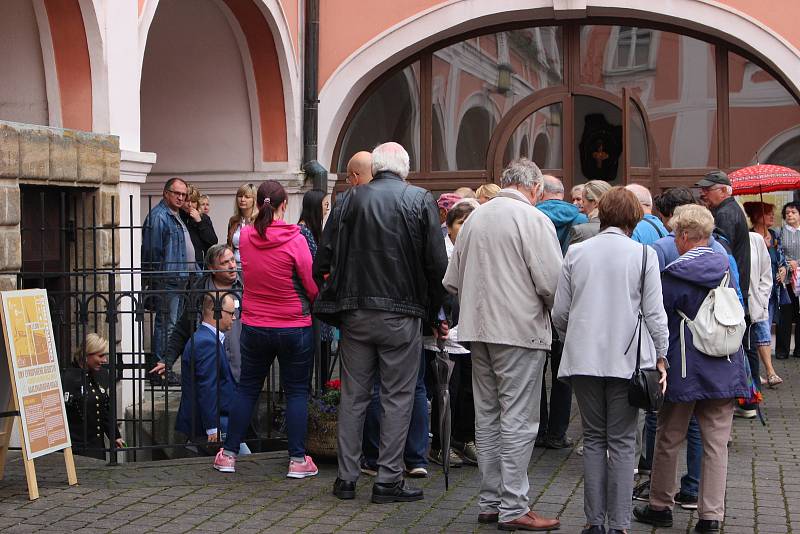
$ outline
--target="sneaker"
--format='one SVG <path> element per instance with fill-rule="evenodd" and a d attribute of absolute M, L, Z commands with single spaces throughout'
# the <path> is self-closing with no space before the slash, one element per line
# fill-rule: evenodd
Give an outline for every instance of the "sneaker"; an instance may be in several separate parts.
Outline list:
<path fill-rule="evenodd" d="M 674 496 L 675 503 L 680 505 L 682 509 L 690 510 L 694 510 L 698 508 L 698 497 L 681 491 Z"/>
<path fill-rule="evenodd" d="M 771 388 L 775 388 L 779 385 L 783 383 L 783 379 L 779 376 L 777 374 L 773 374 L 768 377 L 767 382 L 768 386 Z"/>
<path fill-rule="evenodd" d="M 477 452 L 476 447 L 474 441 L 470 441 L 460 446 L 456 445 L 452 447 L 456 454 L 460 457 L 464 464 L 474 466 L 478 466 L 477 457 Z"/>
<path fill-rule="evenodd" d="M 360 463 L 360 469 L 361 473 L 365 474 L 365 475 L 373 477 L 377 476 L 377 466 L 373 465 L 362 459 Z"/>
<path fill-rule="evenodd" d="M 224 449 L 220 449 L 216 455 L 214 461 L 213 468 L 217 470 L 224 473 L 234 473 L 235 469 L 236 457 L 230 456 L 224 454 Z"/>
<path fill-rule="evenodd" d="M 734 412 L 734 417 L 742 418 L 747 419 L 753 419 L 757 417 L 757 411 L 754 409 L 745 410 L 737 406 Z"/>
<path fill-rule="evenodd" d="M 649 480 L 640 483 L 633 489 L 633 499 L 640 501 L 649 502 L 650 485 L 650 481 Z"/>
<path fill-rule="evenodd" d="M 313 460 L 310 456 L 306 455 L 304 462 L 297 462 L 290 460 L 289 465 L 289 469 L 286 476 L 290 478 L 300 479 L 317 475 L 318 473 L 318 469 Z"/>
<path fill-rule="evenodd" d="M 427 469 L 423 467 L 415 467 L 406 471 L 406 475 L 411 478 L 426 478 L 428 474 Z"/>
<path fill-rule="evenodd" d="M 451 448 L 449 454 L 449 466 L 452 468 L 458 468 L 462 467 L 464 462 L 461 459 Z M 431 449 L 431 452 L 429 456 L 429 460 L 439 465 L 443 465 L 442 452 L 441 450 L 437 450 Z"/>

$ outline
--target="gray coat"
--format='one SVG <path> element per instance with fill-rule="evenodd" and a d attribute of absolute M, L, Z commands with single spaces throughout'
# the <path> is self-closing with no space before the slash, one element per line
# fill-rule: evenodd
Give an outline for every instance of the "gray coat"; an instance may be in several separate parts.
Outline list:
<path fill-rule="evenodd" d="M 599 218 L 595 217 L 589 220 L 589 222 L 575 225 L 570 229 L 570 239 L 569 241 L 570 245 L 586 241 L 600 232 L 600 222 Z"/>
<path fill-rule="evenodd" d="M 595 237 L 583 243 L 571 245 L 565 257 L 552 315 L 554 325 L 564 343 L 563 353 L 559 369 L 559 378 L 581 375 L 586 376 L 630 378 L 635 367 L 636 341 L 625 351 L 635 331 L 640 304 L 640 279 L 642 263 L 642 245 L 633 241 L 618 228 L 608 228 Z M 660 273 L 657 254 L 648 246 L 644 295 L 644 327 L 642 339 L 642 368 L 654 368 L 657 356 L 665 357 L 668 347 L 668 325 L 662 297 Z"/>

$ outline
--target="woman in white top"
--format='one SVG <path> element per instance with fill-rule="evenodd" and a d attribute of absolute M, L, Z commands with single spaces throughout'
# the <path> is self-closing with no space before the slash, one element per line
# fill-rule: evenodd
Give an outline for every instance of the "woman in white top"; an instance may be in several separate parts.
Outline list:
<path fill-rule="evenodd" d="M 253 184 L 244 184 L 237 190 L 233 215 L 229 221 L 227 235 L 227 243 L 233 249 L 236 262 L 238 267 L 241 267 L 239 248 L 239 238 L 241 230 L 244 226 L 251 225 L 259 212 L 255 204 L 256 194 L 256 190 Z"/>
<path fill-rule="evenodd" d="M 666 383 L 665 357 L 668 349 L 668 325 L 663 303 L 658 259 L 655 250 L 630 240 L 631 233 L 643 216 L 642 208 L 635 195 L 621 187 L 614 187 L 600 198 L 598 211 L 601 233 L 585 242 L 571 245 L 565 257 L 552 312 L 552 321 L 564 345 L 558 378 L 570 381 L 579 405 L 583 424 L 585 482 L 584 487 L 584 505 L 587 522 L 584 534 L 605 533 L 605 522 L 608 518 L 609 532 L 622 533 L 630 528 L 638 408 L 629 405 L 627 394 L 630 380 L 636 365 L 637 343 L 628 343 L 635 334 L 640 307 L 643 311 L 641 368 L 651 369 L 657 366 L 661 373 L 662 384 Z M 643 295 L 640 289 L 643 252 L 647 259 Z"/>

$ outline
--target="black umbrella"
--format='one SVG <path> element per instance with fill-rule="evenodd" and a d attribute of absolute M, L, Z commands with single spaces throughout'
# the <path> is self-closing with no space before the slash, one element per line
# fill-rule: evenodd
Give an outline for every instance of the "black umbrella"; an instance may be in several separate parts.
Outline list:
<path fill-rule="evenodd" d="M 454 362 L 450 360 L 449 356 L 444 346 L 444 340 L 440 338 L 437 341 L 438 352 L 431 364 L 436 384 L 436 395 L 438 400 L 439 416 L 439 430 L 442 462 L 446 492 L 449 488 L 450 451 L 451 429 L 451 419 L 450 404 L 449 383 L 454 367 Z"/>

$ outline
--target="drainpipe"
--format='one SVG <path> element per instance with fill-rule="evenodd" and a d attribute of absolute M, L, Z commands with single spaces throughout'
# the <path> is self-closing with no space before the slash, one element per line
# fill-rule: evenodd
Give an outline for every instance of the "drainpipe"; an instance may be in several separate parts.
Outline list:
<path fill-rule="evenodd" d="M 327 170 L 317 160 L 318 136 L 318 84 L 319 62 L 319 0 L 305 0 L 304 78 L 304 102 L 303 135 L 304 144 L 303 153 L 303 170 L 308 178 L 311 178 L 315 189 L 327 190 Z"/>

